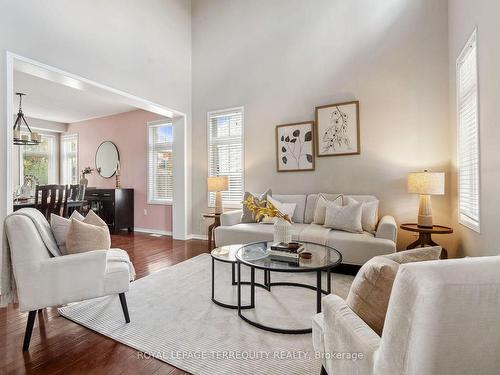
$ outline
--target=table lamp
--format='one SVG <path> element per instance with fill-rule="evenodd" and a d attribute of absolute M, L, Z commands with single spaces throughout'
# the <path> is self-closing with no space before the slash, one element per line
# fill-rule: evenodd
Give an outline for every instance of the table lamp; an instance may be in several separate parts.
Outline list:
<path fill-rule="evenodd" d="M 445 176 L 444 172 L 429 172 L 426 170 L 423 172 L 414 172 L 408 174 L 408 193 L 415 194 L 420 194 L 420 200 L 418 218 L 418 227 L 432 228 L 433 224 L 432 220 L 431 195 L 444 195 L 445 181 Z"/>
<path fill-rule="evenodd" d="M 208 191 L 211 192 L 215 192 L 215 213 L 220 215 L 223 211 L 222 206 L 222 200 L 221 191 L 228 191 L 228 176 L 218 176 L 216 177 L 208 177 L 207 181 Z"/>

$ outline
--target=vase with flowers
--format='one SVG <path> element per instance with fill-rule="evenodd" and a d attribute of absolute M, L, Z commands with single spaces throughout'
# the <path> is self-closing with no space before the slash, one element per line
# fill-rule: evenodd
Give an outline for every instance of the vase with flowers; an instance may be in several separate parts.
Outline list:
<path fill-rule="evenodd" d="M 261 221 L 264 217 L 273 218 L 277 218 L 274 224 L 274 242 L 288 243 L 292 241 L 292 229 L 291 220 L 289 216 L 280 212 L 272 203 L 266 200 L 259 200 L 253 196 L 249 196 L 243 201 L 243 205 L 253 213 L 254 217 L 257 222 Z"/>
<path fill-rule="evenodd" d="M 94 170 L 94 168 L 92 168 L 89 166 L 83 169 L 81 173 L 82 173 L 82 177 L 80 180 L 80 185 L 84 185 L 86 188 L 88 184 L 88 180 L 86 177 L 87 174 L 92 174 L 92 173 Z"/>

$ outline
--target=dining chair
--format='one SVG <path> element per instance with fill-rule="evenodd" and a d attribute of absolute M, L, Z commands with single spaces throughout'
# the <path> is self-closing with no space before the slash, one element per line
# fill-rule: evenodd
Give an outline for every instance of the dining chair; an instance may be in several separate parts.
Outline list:
<path fill-rule="evenodd" d="M 64 215 L 65 217 L 69 217 L 75 209 L 82 214 L 85 195 L 86 186 L 82 184 L 73 184 L 69 185 L 69 189 L 68 198 L 69 201 L 79 202 L 81 203 L 77 206 L 72 205 L 71 207 L 66 207 Z"/>
<path fill-rule="evenodd" d="M 37 185 L 35 191 L 35 208 L 41 212 L 45 216 L 47 220 L 50 220 L 50 214 L 53 213 L 62 216 L 64 215 L 67 205 L 69 190 L 66 185 Z"/>

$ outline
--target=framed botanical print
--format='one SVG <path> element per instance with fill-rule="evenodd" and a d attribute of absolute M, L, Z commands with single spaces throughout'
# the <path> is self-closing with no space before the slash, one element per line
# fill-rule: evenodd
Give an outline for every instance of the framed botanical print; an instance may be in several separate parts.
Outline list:
<path fill-rule="evenodd" d="M 311 171 L 315 169 L 314 144 L 314 122 L 306 122 L 280 125 L 276 126 L 276 154 L 277 172 L 304 171 Z"/>
<path fill-rule="evenodd" d="M 360 154 L 360 134 L 359 111 L 359 101 L 347 102 L 327 105 L 316 107 L 315 111 L 316 123 L 316 135 L 317 157 Z"/>

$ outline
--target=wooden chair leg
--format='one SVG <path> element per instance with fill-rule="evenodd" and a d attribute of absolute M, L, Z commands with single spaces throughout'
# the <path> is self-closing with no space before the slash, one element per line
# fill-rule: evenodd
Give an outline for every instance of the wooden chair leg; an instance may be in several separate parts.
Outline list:
<path fill-rule="evenodd" d="M 126 300 L 125 293 L 120 293 L 119 295 L 120 301 L 124 315 L 126 323 L 130 323 L 130 319 L 127 304 Z"/>
<path fill-rule="evenodd" d="M 24 352 L 28 351 L 31 339 L 32 333 L 33 328 L 37 312 L 36 310 L 29 312 L 27 323 L 24 339 L 23 348 L 23 352 Z"/>

